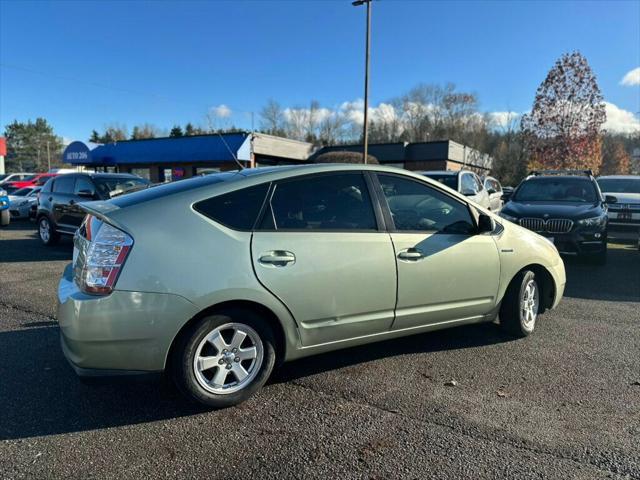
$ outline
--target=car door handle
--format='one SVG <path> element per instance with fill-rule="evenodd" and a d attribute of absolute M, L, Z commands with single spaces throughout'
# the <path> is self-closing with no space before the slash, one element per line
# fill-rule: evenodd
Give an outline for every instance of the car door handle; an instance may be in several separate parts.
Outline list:
<path fill-rule="evenodd" d="M 295 263 L 296 258 L 294 254 L 287 251 L 278 250 L 265 253 L 259 257 L 259 263 L 266 265 L 280 267 Z"/>
<path fill-rule="evenodd" d="M 424 258 L 424 254 L 419 250 L 415 248 L 409 248 L 398 253 L 398 258 L 402 260 L 412 261 L 416 261 Z"/>

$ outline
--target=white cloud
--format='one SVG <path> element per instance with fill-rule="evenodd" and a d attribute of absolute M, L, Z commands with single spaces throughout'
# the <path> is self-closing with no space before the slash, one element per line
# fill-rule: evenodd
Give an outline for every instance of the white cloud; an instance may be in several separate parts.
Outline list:
<path fill-rule="evenodd" d="M 604 127 L 607 131 L 614 133 L 623 133 L 627 134 L 640 132 L 640 119 L 631 112 L 623 109 L 609 102 L 604 102 L 607 118 Z"/>
<path fill-rule="evenodd" d="M 635 86 L 640 85 L 640 67 L 636 67 L 638 68 L 633 69 L 627 73 L 625 75 L 619 84 L 629 86 Z"/>
<path fill-rule="evenodd" d="M 232 111 L 229 107 L 224 104 L 221 104 L 217 106 L 212 108 L 211 110 L 214 115 L 219 118 L 227 118 L 231 116 L 232 115 Z"/>
<path fill-rule="evenodd" d="M 511 111 L 497 111 L 495 112 L 489 112 L 488 116 L 492 124 L 496 127 L 501 128 L 505 128 L 518 121 L 521 115 L 520 113 Z"/>

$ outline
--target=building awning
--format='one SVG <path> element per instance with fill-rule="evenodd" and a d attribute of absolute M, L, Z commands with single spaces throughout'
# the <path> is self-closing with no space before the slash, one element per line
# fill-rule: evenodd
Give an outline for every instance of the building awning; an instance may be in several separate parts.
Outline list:
<path fill-rule="evenodd" d="M 234 156 L 240 160 L 250 161 L 250 149 L 248 145 L 250 138 L 250 134 L 242 132 L 232 134 L 191 136 L 121 141 L 100 145 L 92 149 L 82 142 L 72 142 L 65 150 L 63 156 L 64 162 L 75 165 L 98 166 L 137 164 L 161 164 L 194 163 L 203 162 L 210 163 L 234 161 Z"/>

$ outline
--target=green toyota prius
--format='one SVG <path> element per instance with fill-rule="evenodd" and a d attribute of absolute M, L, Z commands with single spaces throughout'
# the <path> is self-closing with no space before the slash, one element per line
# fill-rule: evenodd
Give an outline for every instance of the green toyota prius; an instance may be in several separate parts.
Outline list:
<path fill-rule="evenodd" d="M 167 372 L 186 395 L 213 408 L 239 404 L 261 388 L 277 363 L 342 348 L 465 324 L 496 321 L 510 334 L 527 337 L 534 329 L 539 314 L 558 305 L 565 286 L 565 267 L 555 247 L 543 237 L 500 218 L 442 184 L 404 170 L 376 165 L 306 165 L 254 169 L 210 175 L 156 187 L 110 200 L 83 204 L 88 214 L 74 238 L 73 263 L 66 268 L 58 288 L 58 315 L 63 353 L 80 377 Z"/>

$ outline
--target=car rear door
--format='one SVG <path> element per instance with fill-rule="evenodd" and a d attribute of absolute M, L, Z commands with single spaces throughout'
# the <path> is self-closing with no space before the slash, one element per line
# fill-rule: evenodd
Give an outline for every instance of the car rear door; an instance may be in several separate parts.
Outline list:
<path fill-rule="evenodd" d="M 380 195 L 386 202 L 384 208 L 390 217 L 392 228 L 391 235 L 395 251 L 398 276 L 398 295 L 394 330 L 466 319 L 481 319 L 495 307 L 499 281 L 500 265 L 497 245 L 489 234 L 476 235 L 475 221 L 467 204 L 443 191 L 425 183 L 399 175 L 378 173 Z"/>
<path fill-rule="evenodd" d="M 285 180 L 275 183 L 270 192 L 260 227 L 254 232 L 252 240 L 252 259 L 257 277 L 263 285 L 281 300 L 291 312 L 299 325 L 303 345 L 314 345 L 388 331 L 392 325 L 396 296 L 396 269 L 393 249 L 389 234 L 383 230 L 379 206 L 372 201 L 367 178 L 362 172 L 347 171 L 308 175 Z"/>
<path fill-rule="evenodd" d="M 73 201 L 74 196 L 73 194 L 75 182 L 75 176 L 71 175 L 64 175 L 56 178 L 53 183 L 52 191 L 49 195 L 49 200 L 54 221 L 58 228 L 69 231 L 75 229 L 70 210 L 70 202 Z"/>
<path fill-rule="evenodd" d="M 75 181 L 73 196 L 69 201 L 69 220 L 76 228 L 80 226 L 86 214 L 86 212 L 80 208 L 79 203 L 91 201 L 96 198 L 96 188 L 92 180 L 87 176 L 78 176 Z M 84 195 L 80 195 L 81 192 Z"/>

